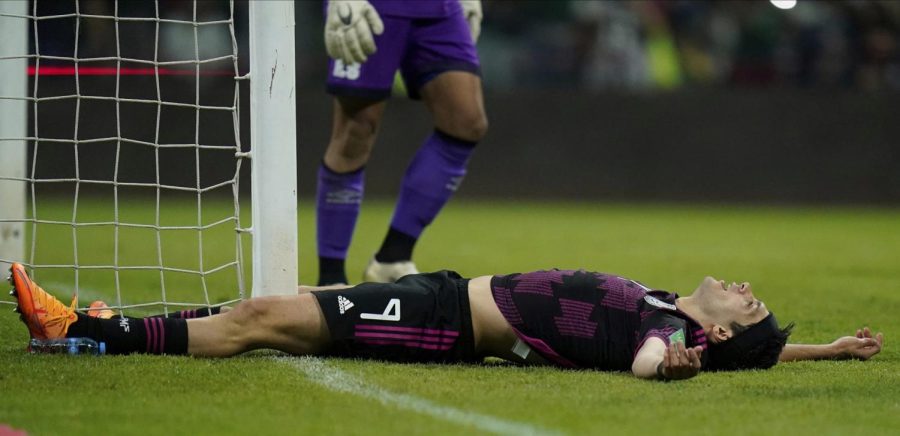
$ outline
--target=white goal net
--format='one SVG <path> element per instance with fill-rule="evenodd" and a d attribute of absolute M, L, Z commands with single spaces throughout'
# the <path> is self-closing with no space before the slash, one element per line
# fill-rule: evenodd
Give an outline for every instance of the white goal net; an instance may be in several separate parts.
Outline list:
<path fill-rule="evenodd" d="M 24 262 L 41 285 L 66 302 L 72 294 L 81 308 L 100 298 L 117 309 L 143 314 L 230 303 L 246 297 L 245 235 L 253 234 L 253 294 L 268 287 L 293 292 L 290 281 L 265 285 L 266 259 L 255 257 L 265 250 L 266 222 L 257 216 L 279 215 L 296 230 L 296 193 L 293 200 L 293 218 L 277 210 L 266 212 L 251 211 L 241 205 L 241 169 L 252 156 L 254 161 L 269 143 L 286 141 L 258 136 L 256 131 L 268 128 L 253 115 L 253 151 L 242 142 L 241 92 L 256 85 L 242 86 L 272 49 L 247 24 L 248 15 L 285 14 L 285 2 L 262 2 L 282 10 L 254 12 L 252 4 L 229 1 L 140 2 L 36 1 L 0 1 L 0 28 L 8 40 L 0 43 L 0 73 L 18 79 L 0 88 L 0 107 L 4 114 L 22 113 L 0 125 L 0 235 L 0 263 Z M 283 187 L 263 188 L 255 166 L 252 175 L 254 198 L 259 189 L 284 193 Z M 262 50 L 247 67 L 246 56 L 239 57 L 240 47 Z M 292 164 L 287 173 L 274 178 L 280 184 L 296 183 Z M 294 258 L 293 281 L 296 285 L 296 251 L 273 254 Z M 252 110 L 265 112 L 270 100 L 258 104 L 255 96 Z M 288 26 L 293 46 L 293 16 Z M 291 137 L 286 146 L 295 147 Z"/>

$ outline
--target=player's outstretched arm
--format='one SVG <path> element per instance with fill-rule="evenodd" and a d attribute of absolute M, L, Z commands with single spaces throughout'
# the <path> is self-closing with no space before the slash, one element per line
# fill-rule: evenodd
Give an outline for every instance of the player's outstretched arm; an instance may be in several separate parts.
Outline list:
<path fill-rule="evenodd" d="M 701 366 L 700 355 L 702 351 L 701 347 L 686 348 L 683 343 L 677 342 L 672 344 L 667 347 L 661 338 L 649 337 L 644 343 L 636 354 L 632 367 L 632 373 L 637 377 L 647 379 L 672 380 L 685 379 L 693 377 L 699 373 Z"/>
<path fill-rule="evenodd" d="M 855 336 L 847 336 L 839 338 L 828 344 L 787 344 L 779 357 L 779 362 L 787 362 L 805 360 L 844 359 L 852 359 L 867 360 L 880 352 L 884 341 L 882 333 L 873 334 L 868 327 L 857 330 Z"/>

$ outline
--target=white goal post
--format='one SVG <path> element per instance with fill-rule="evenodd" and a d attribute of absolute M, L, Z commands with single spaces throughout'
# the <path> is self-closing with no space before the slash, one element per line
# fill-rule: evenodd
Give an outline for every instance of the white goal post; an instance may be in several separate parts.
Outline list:
<path fill-rule="evenodd" d="M 10 179 L 0 178 L 0 273 L 4 276 L 10 264 L 4 260 L 14 260 L 25 261 L 25 242 L 24 221 L 16 221 L 25 218 L 26 198 L 26 185 L 23 181 L 26 168 L 26 135 L 27 111 L 26 92 L 27 80 L 26 71 L 27 61 L 25 57 L 13 58 L 27 53 L 28 47 L 27 21 L 4 15 L 26 15 L 28 1 L 0 1 L 0 58 L 10 58 L 0 62 L 0 96 L 0 105 L 0 142 L 5 138 L 10 138 L 4 143 L 0 143 L 0 177 L 5 176 Z"/>
<path fill-rule="evenodd" d="M 298 283 L 297 250 L 296 111 L 295 82 L 295 56 L 294 1 L 250 1 L 251 101 L 252 164 L 253 240 L 253 295 L 271 295 L 296 293 Z"/>
<path fill-rule="evenodd" d="M 239 74 L 233 0 L 218 2 L 231 8 L 228 19 L 198 20 L 198 0 L 192 2 L 193 18 L 164 18 L 159 0 L 152 3 L 155 13 L 148 16 L 120 15 L 120 5 L 133 6 L 120 0 L 110 4 L 111 13 L 98 14 L 85 8 L 79 0 L 72 1 L 74 12 L 50 16 L 38 14 L 38 0 L 0 0 L 0 203 L 0 265 L 4 272 L 10 262 L 22 262 L 34 271 L 67 270 L 75 277 L 74 292 L 81 308 L 90 302 L 79 295 L 79 277 L 98 270 L 115 274 L 115 296 L 105 295 L 114 307 L 162 306 L 163 310 L 215 304 L 207 293 L 206 277 L 231 267 L 237 271 L 237 298 L 244 298 L 241 234 L 251 234 L 252 296 L 296 293 L 298 278 L 295 76 L 294 1 L 250 1 L 243 4 L 249 11 L 248 32 L 249 48 L 249 73 Z M 228 105 L 201 102 L 201 69 L 217 61 L 233 62 L 234 102 Z M 178 186 L 160 181 L 160 153 L 184 150 L 196 155 L 196 185 Z M 205 230 L 221 225 L 233 225 L 236 259 L 223 265 L 204 265 Z M 62 19 L 74 21 L 74 54 L 44 53 L 37 41 L 42 22 Z M 120 149 L 137 146 L 156 154 L 156 180 L 147 182 L 128 181 L 120 169 Z M 197 234 L 199 252 L 193 256 L 199 266 L 188 268 L 164 264 L 162 233 Z M 71 219 L 48 218 L 40 211 L 35 187 L 74 185 Z M 79 152 L 106 144 L 115 147 L 115 173 L 107 181 L 80 175 Z M 88 26 L 99 22 L 115 27 L 115 56 L 79 56 L 79 41 Z M 37 236 L 57 233 L 38 231 L 38 227 L 67 228 L 72 240 L 62 245 L 73 257 L 68 263 L 35 259 Z M 131 271 L 159 274 L 160 295 L 154 301 L 131 304 L 119 276 Z M 85 119 L 86 105 L 98 101 L 115 105 L 115 134 L 88 138 L 78 119 Z M 150 223 L 128 221 L 119 210 L 129 189 L 155 191 L 155 221 Z M 194 54 L 192 59 L 166 60 L 159 58 L 161 25 L 188 29 L 194 35 L 183 42 Z M 197 196 L 195 223 L 171 225 L 159 216 L 168 195 L 185 194 Z M 162 112 L 171 108 L 193 111 L 194 115 L 186 118 L 197 130 L 192 141 L 164 141 L 166 126 L 159 126 Z M 46 65 L 55 62 L 73 66 L 74 91 L 67 95 L 45 95 L 40 87 Z M 156 26 L 152 58 L 138 58 L 125 54 L 122 33 L 132 25 Z M 146 117 L 145 125 L 156 123 L 155 139 L 134 138 L 124 131 L 120 117 L 128 104 L 156 109 L 155 116 Z M 212 183 L 205 181 L 200 155 L 231 150 L 236 163 L 233 178 Z M 74 148 L 74 175 L 47 176 L 37 157 L 56 145 Z M 155 261 L 136 265 L 122 260 L 127 232 L 154 231 L 156 247 L 146 247 Z M 111 262 L 86 263 L 84 246 L 91 243 L 80 234 L 100 228 L 109 228 L 114 252 Z M 232 54 L 207 58 L 200 54 L 198 32 L 217 26 L 228 26 Z M 203 215 L 204 194 L 220 188 L 231 189 L 234 200 L 234 215 L 209 223 Z M 234 125 L 234 145 L 206 143 L 199 129 L 217 129 L 216 124 L 201 120 L 206 112 L 231 113 Z M 114 218 L 81 220 L 90 204 L 80 192 L 88 188 L 109 189 L 114 193 Z M 195 83 L 195 101 L 187 103 L 160 93 L 162 70 L 172 69 Z M 109 75 L 115 78 L 115 95 L 94 95 L 86 91 L 84 75 L 96 65 L 112 65 Z M 173 289 L 166 289 L 165 275 L 198 275 L 204 296 L 189 299 L 174 297 Z M 128 69 L 155 79 L 156 97 L 133 97 L 119 88 Z M 240 161 L 250 159 L 251 227 L 244 227 L 240 222 L 239 189 Z M 249 80 L 250 104 L 250 148 L 242 148 L 240 137 L 240 81 Z M 75 113 L 64 120 L 49 119 L 39 108 L 62 101 L 74 101 Z M 74 124 L 74 136 L 66 138 L 43 136 L 44 127 L 55 122 Z"/>

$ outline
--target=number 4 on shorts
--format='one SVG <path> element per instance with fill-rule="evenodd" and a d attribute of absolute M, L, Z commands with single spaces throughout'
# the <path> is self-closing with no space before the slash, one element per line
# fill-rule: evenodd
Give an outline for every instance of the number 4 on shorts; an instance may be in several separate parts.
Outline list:
<path fill-rule="evenodd" d="M 360 313 L 360 318 L 370 320 L 393 321 L 400 321 L 400 299 L 394 298 L 389 301 L 383 313 L 382 314 L 364 313 Z"/>

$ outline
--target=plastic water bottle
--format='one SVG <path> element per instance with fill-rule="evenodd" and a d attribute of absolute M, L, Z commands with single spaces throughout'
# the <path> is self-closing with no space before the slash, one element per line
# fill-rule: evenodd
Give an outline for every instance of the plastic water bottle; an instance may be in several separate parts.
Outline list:
<path fill-rule="evenodd" d="M 106 346 L 105 342 L 97 342 L 89 338 L 64 338 L 43 340 L 34 338 L 29 342 L 29 352 L 33 354 L 37 353 L 44 354 L 61 354 L 78 355 L 82 354 L 93 355 L 101 355 L 106 353 Z"/>

